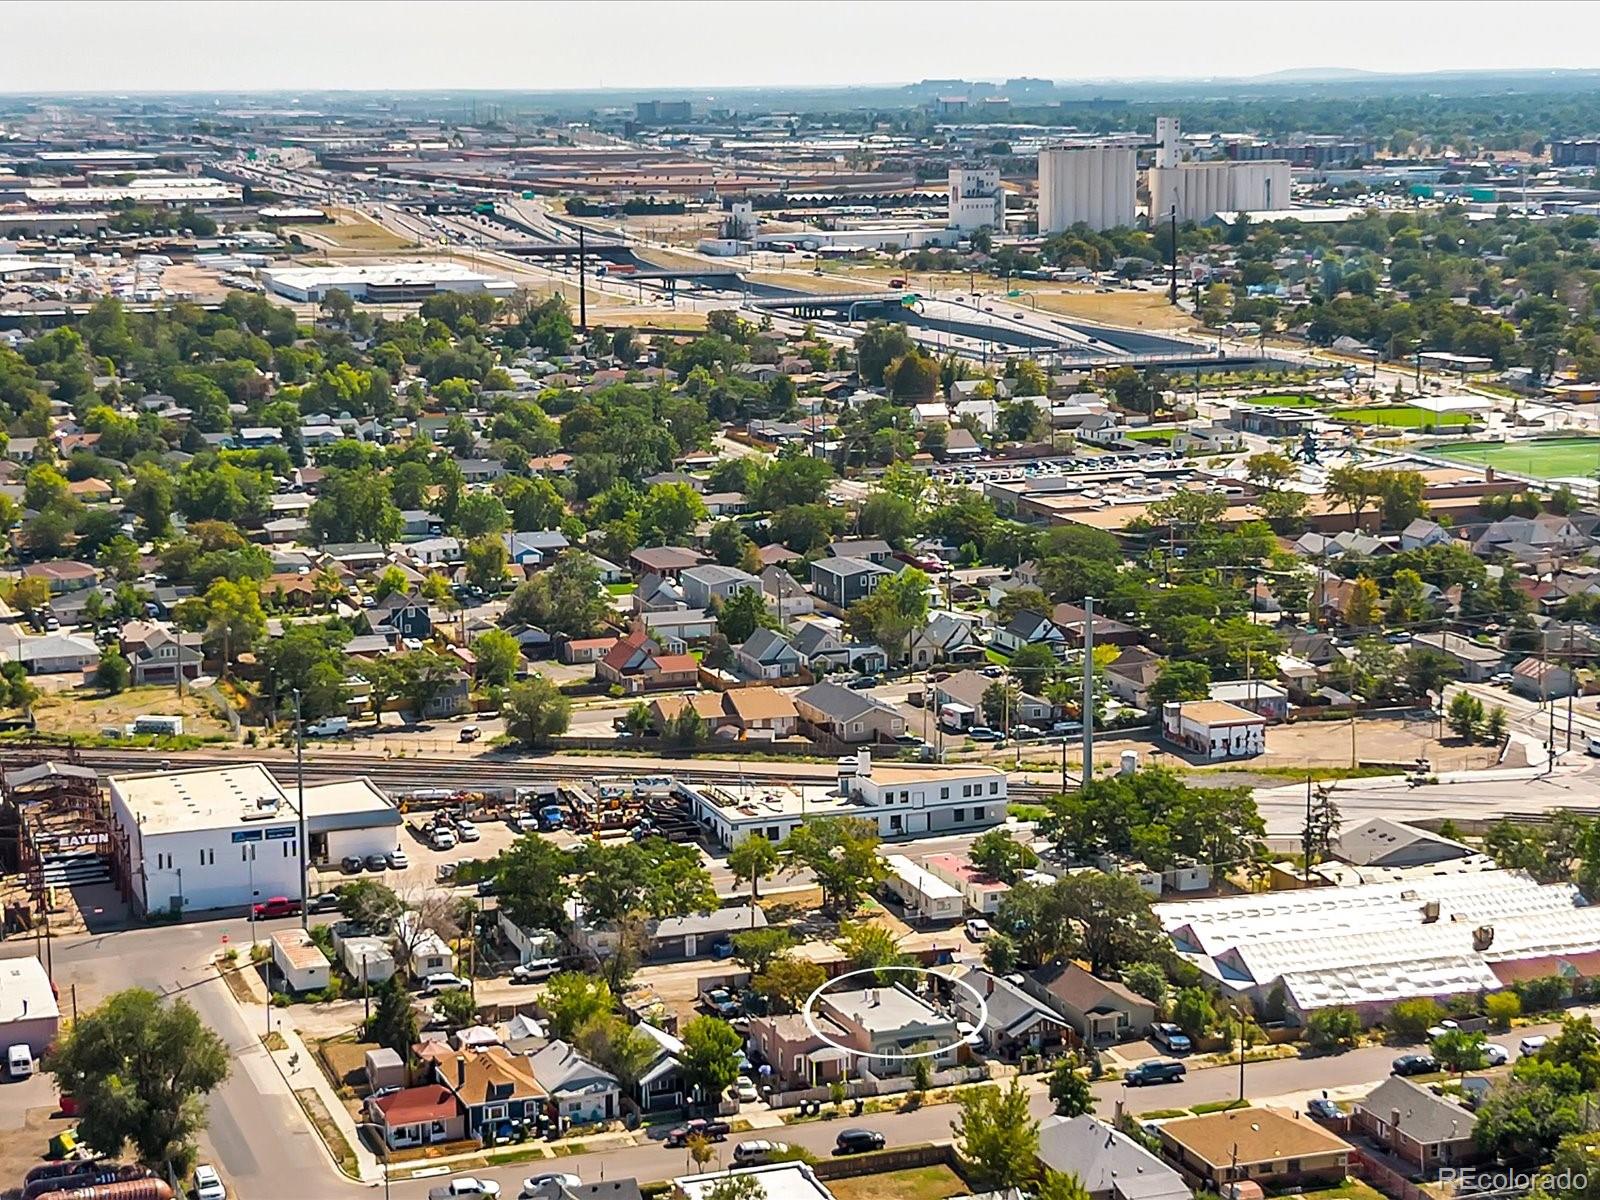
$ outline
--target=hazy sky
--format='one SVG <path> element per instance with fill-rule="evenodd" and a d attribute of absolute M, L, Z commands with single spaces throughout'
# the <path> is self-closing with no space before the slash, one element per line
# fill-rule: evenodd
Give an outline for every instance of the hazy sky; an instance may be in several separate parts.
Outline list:
<path fill-rule="evenodd" d="M 375 88 L 624 88 L 905 82 L 930 77 L 1121 78 L 1260 74 L 1295 67 L 1345 67 L 1384 71 L 1532 67 L 1600 67 L 1600 4 L 1481 0 L 1430 3 L 1305 0 L 1301 2 L 1011 2 L 1007 0 L 880 2 L 702 0 L 571 0 L 563 3 L 409 0 L 160 0 L 5 0 L 0 7 L 6 50 L 0 91 Z"/>

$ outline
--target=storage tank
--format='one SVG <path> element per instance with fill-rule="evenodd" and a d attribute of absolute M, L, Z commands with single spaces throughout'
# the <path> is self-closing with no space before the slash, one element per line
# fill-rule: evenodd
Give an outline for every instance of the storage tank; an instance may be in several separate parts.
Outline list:
<path fill-rule="evenodd" d="M 37 1200 L 173 1200 L 173 1190 L 164 1180 L 153 1177 L 92 1185 L 73 1189 L 53 1191 L 44 1194 Z"/>
<path fill-rule="evenodd" d="M 153 1176 L 148 1168 L 139 1165 L 107 1163 L 102 1161 L 80 1161 L 69 1165 L 76 1169 L 52 1176 L 28 1180 L 22 1189 L 21 1200 L 36 1200 L 51 1193 L 121 1182 L 139 1181 Z"/>

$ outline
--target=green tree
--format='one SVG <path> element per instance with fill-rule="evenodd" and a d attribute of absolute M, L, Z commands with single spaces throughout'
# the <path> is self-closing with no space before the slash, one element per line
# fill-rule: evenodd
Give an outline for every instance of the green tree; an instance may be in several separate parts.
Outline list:
<path fill-rule="evenodd" d="M 1030 1116 L 1028 1092 L 1016 1077 L 1005 1091 L 992 1085 L 965 1090 L 958 1096 L 959 1113 L 951 1125 L 965 1171 L 974 1185 L 985 1190 L 1001 1190 L 1030 1186 L 1036 1169 L 1035 1161 L 1039 1144 L 1039 1122 Z"/>
<path fill-rule="evenodd" d="M 1036 1191 L 1036 1200 L 1090 1200 L 1090 1195 L 1078 1176 L 1069 1172 L 1062 1172 L 1046 1168 Z"/>
<path fill-rule="evenodd" d="M 774 960 L 784 955 L 794 944 L 794 937 L 787 929 L 780 926 L 769 926 L 741 931 L 733 934 L 731 940 L 734 959 L 753 975 L 760 975 L 768 969 Z"/>
<path fill-rule="evenodd" d="M 1070 1118 L 1093 1111 L 1094 1099 L 1087 1076 L 1081 1069 L 1075 1055 L 1067 1055 L 1059 1060 L 1049 1076 L 1048 1090 L 1056 1115 Z"/>
<path fill-rule="evenodd" d="M 564 928 L 566 921 L 564 906 L 573 891 L 567 878 L 575 868 L 571 854 L 543 838 L 531 834 L 520 837 L 494 860 L 498 908 L 523 929 Z"/>
<path fill-rule="evenodd" d="M 608 984 L 598 977 L 564 970 L 552 977 L 546 985 L 542 1005 L 548 1014 L 552 1031 L 563 1040 L 572 1040 L 579 1030 L 599 1018 L 610 1014 L 614 1007 L 614 997 Z"/>
<path fill-rule="evenodd" d="M 1166 974 L 1162 967 L 1154 962 L 1138 962 L 1129 965 L 1122 972 L 1123 983 L 1132 991 L 1155 1004 L 1159 1010 L 1164 1009 L 1168 990 Z"/>
<path fill-rule="evenodd" d="M 109 694 L 117 694 L 126 690 L 131 682 L 131 667 L 128 660 L 113 647 L 107 647 L 102 653 L 96 669 L 95 681 L 98 686 Z"/>
<path fill-rule="evenodd" d="M 908 965 L 911 960 L 899 944 L 899 940 L 890 929 L 876 923 L 847 921 L 841 923 L 835 944 L 845 956 L 847 969 L 851 971 L 875 969 L 881 982 L 888 978 L 886 972 L 894 968 Z"/>
<path fill-rule="evenodd" d="M 464 551 L 464 560 L 467 579 L 470 583 L 491 594 L 498 593 L 505 579 L 509 556 L 504 543 L 498 534 L 485 534 L 469 542 Z"/>
<path fill-rule="evenodd" d="M 776 619 L 767 607 L 763 591 L 759 588 L 741 588 L 717 606 L 717 621 L 719 630 L 731 645 L 741 645 L 760 628 L 779 628 Z"/>
<path fill-rule="evenodd" d="M 751 984 L 752 990 L 764 999 L 775 1013 L 792 1013 L 797 1011 L 809 996 L 826 982 L 827 974 L 823 967 L 809 960 L 785 955 L 776 959 L 760 974 L 754 977 Z"/>
<path fill-rule="evenodd" d="M 420 1038 L 420 1025 L 409 993 L 405 989 L 400 977 L 397 973 L 378 986 L 376 997 L 377 1001 L 366 1031 L 366 1039 L 393 1050 L 404 1058 L 409 1056 L 412 1048 Z"/>
<path fill-rule="evenodd" d="M 1211 671 L 1204 662 L 1190 661 L 1166 661 L 1160 666 L 1157 677 L 1150 686 L 1148 696 L 1151 708 L 1156 711 L 1165 703 L 1173 701 L 1194 701 L 1207 699 L 1210 693 Z"/>
<path fill-rule="evenodd" d="M 1009 664 L 1012 677 L 1023 690 L 1035 694 L 1041 693 L 1049 680 L 1060 667 L 1054 653 L 1048 646 L 1041 644 L 1030 644 L 1022 647 L 1014 653 Z"/>
<path fill-rule="evenodd" d="M 1039 857 L 1031 848 L 1016 840 L 1005 830 L 997 828 L 988 831 L 978 837 L 970 847 L 968 857 L 972 864 L 988 875 L 1006 884 L 1014 884 L 1024 873 L 1038 866 Z"/>
<path fill-rule="evenodd" d="M 647 544 L 680 544 L 686 540 L 697 525 L 708 517 L 704 502 L 696 491 L 687 483 L 663 483 L 652 486 L 645 495 L 639 513 L 641 535 Z"/>
<path fill-rule="evenodd" d="M 536 674 L 510 687 L 503 703 L 507 729 L 527 747 L 547 745 L 552 738 L 566 732 L 571 719 L 571 700 L 543 675 Z"/>
<path fill-rule="evenodd" d="M 771 877 L 776 871 L 780 862 L 778 847 L 766 837 L 753 834 L 741 841 L 728 853 L 727 866 L 735 881 L 739 883 L 749 883 L 752 906 L 759 898 L 759 881 Z"/>
<path fill-rule="evenodd" d="M 522 659 L 521 649 L 515 639 L 503 630 L 491 629 L 480 635 L 472 645 L 478 679 L 483 683 L 494 686 L 504 686 L 511 682 Z"/>
<path fill-rule="evenodd" d="M 880 837 L 875 824 L 861 819 L 833 816 L 810 817 L 794 829 L 780 846 L 790 864 L 791 873 L 809 869 L 822 891 L 824 908 L 831 913 L 851 913 L 858 907 L 862 898 L 886 878 L 887 869 L 877 852 Z"/>
<path fill-rule="evenodd" d="M 848 613 L 852 629 L 871 637 L 896 659 L 909 651 L 909 640 L 915 630 L 927 623 L 929 577 L 917 567 L 906 567 L 897 574 L 882 580 L 871 594 L 853 605 Z"/>
<path fill-rule="evenodd" d="M 1431 1041 L 1430 1051 L 1446 1070 L 1462 1075 L 1469 1071 L 1482 1069 L 1488 1064 L 1487 1041 L 1483 1033 L 1474 1033 L 1459 1029 L 1449 1029 Z"/>
<path fill-rule="evenodd" d="M 1451 730 L 1458 736 L 1468 741 L 1475 741 L 1482 729 L 1484 717 L 1484 706 L 1481 700 L 1469 692 L 1459 691 L 1452 698 L 1446 710 L 1446 722 Z"/>
<path fill-rule="evenodd" d="M 478 1015 L 477 1003 L 469 991 L 459 990 L 441 993 L 434 1001 L 434 1011 L 444 1023 L 447 1030 L 453 1032 L 464 1028 L 475 1023 Z"/>
<path fill-rule="evenodd" d="M 182 1175 L 191 1168 L 196 1137 L 206 1125 L 205 1097 L 228 1077 L 230 1057 L 227 1046 L 183 998 L 165 1004 L 155 993 L 137 988 L 118 992 L 66 1029 L 46 1057 L 46 1068 L 55 1074 L 59 1087 L 76 1098 L 78 1135 L 95 1151 L 113 1158 L 122 1155 L 130 1144 L 141 1162 Z"/>
<path fill-rule="evenodd" d="M 1521 998 L 1514 992 L 1507 991 L 1488 994 L 1484 999 L 1484 1010 L 1486 1016 L 1494 1027 L 1500 1030 L 1510 1029 L 1511 1024 L 1522 1012 Z"/>
<path fill-rule="evenodd" d="M 1170 1017 L 1192 1040 L 1207 1036 L 1217 1025 L 1217 1016 L 1210 994 L 1200 987 L 1185 987 L 1176 993 L 1171 1004 Z"/>
<path fill-rule="evenodd" d="M 687 1022 L 680 1035 L 684 1047 L 679 1059 L 692 1093 L 703 1103 L 719 1096 L 738 1078 L 740 1058 L 743 1047 L 742 1038 L 726 1021 L 710 1016 L 698 1016 Z"/>
<path fill-rule="evenodd" d="M 350 922 L 379 934 L 386 935 L 405 908 L 399 896 L 387 885 L 371 879 L 358 879 L 344 885 L 340 893 L 340 911 Z"/>

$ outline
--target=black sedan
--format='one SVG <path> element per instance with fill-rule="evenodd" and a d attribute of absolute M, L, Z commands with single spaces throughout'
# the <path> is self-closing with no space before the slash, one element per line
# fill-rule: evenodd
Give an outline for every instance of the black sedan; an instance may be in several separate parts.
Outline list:
<path fill-rule="evenodd" d="M 1438 1062 L 1432 1055 L 1424 1053 L 1415 1053 L 1398 1056 L 1392 1063 L 1392 1074 L 1400 1076 L 1410 1076 L 1434 1073 L 1439 1070 Z"/>

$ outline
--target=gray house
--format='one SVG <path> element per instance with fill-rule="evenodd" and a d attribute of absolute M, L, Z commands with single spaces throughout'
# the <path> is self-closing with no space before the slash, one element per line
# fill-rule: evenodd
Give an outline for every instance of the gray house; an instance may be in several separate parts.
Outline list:
<path fill-rule="evenodd" d="M 761 592 L 762 586 L 759 578 L 737 568 L 712 563 L 683 570 L 679 580 L 686 601 L 691 608 L 708 609 L 714 598 L 725 602 L 741 591 Z"/>
<path fill-rule="evenodd" d="M 756 630 L 747 640 L 735 649 L 735 657 L 739 671 L 748 678 L 770 680 L 790 678 L 798 674 L 803 664 L 800 654 L 790 642 L 776 631 L 762 628 Z"/>
<path fill-rule="evenodd" d="M 842 609 L 869 595 L 883 579 L 891 575 L 892 571 L 867 560 L 848 557 L 830 557 L 814 560 L 810 569 L 811 586 L 816 595 L 831 605 Z"/>
<path fill-rule="evenodd" d="M 1092 1200 L 1190 1200 L 1192 1193 L 1177 1171 L 1132 1139 L 1092 1115 L 1067 1118 L 1053 1115 L 1040 1122 L 1037 1158 L 1042 1167 L 1076 1176 Z"/>
<path fill-rule="evenodd" d="M 619 1114 L 620 1084 L 613 1075 L 591 1062 L 569 1044 L 560 1040 L 554 1040 L 527 1058 L 536 1082 L 547 1092 L 563 1120 L 576 1124 L 591 1123 L 612 1119 Z"/>

